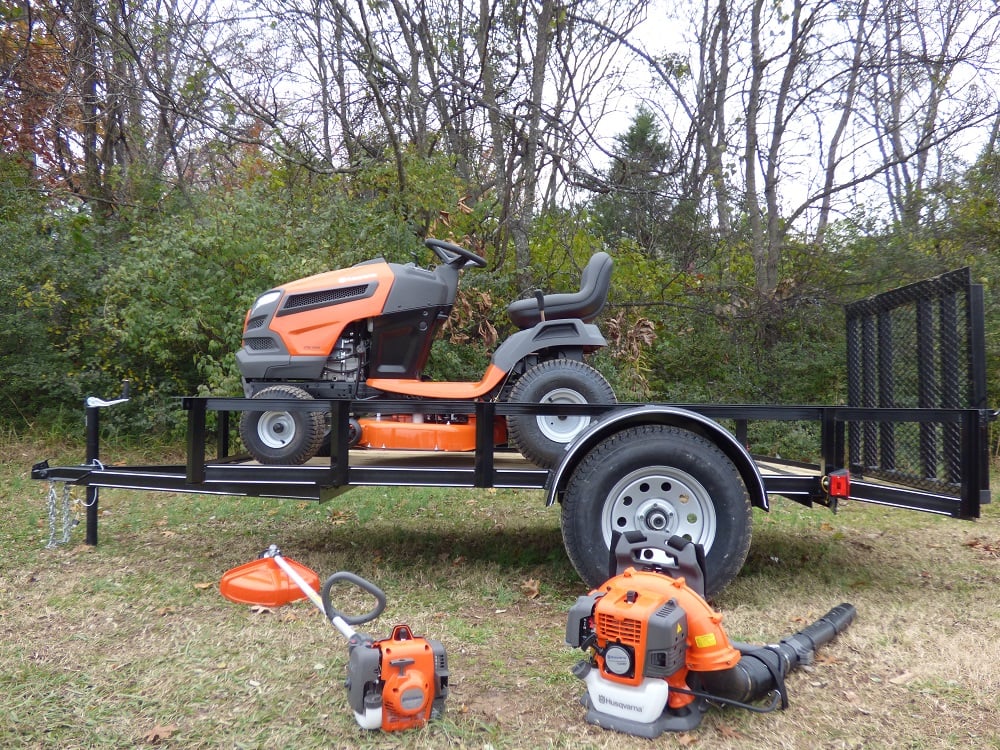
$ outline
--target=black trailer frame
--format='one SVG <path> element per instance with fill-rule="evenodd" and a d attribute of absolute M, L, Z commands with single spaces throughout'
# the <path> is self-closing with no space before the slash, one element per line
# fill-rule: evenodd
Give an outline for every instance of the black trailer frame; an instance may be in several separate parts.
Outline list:
<path fill-rule="evenodd" d="M 493 447 L 491 429 L 479 430 L 475 453 L 415 453 L 347 449 L 347 420 L 354 411 L 371 410 L 371 402 L 329 400 L 332 424 L 340 426 L 329 460 L 298 466 L 259 465 L 244 455 L 228 455 L 230 413 L 248 409 L 316 410 L 317 402 L 188 397 L 181 400 L 188 415 L 187 460 L 183 465 L 114 466 L 99 463 L 99 443 L 88 441 L 88 460 L 82 465 L 53 467 L 42 461 L 32 468 L 32 478 L 87 487 L 298 499 L 326 501 L 353 487 L 367 485 L 547 489 L 551 471 L 530 464 L 515 454 Z M 910 488 L 897 482 L 869 480 L 855 471 L 850 475 L 850 499 L 970 519 L 979 517 L 981 506 L 990 500 L 988 470 L 979 458 L 988 454 L 988 424 L 994 413 L 977 409 L 892 409 L 815 406 L 703 405 L 640 405 L 594 406 L 395 401 L 379 403 L 379 408 L 397 414 L 430 412 L 476 415 L 478 425 L 492 425 L 494 417 L 517 413 L 573 415 L 656 407 L 673 416 L 689 411 L 716 420 L 732 421 L 736 438 L 744 443 L 751 421 L 819 421 L 821 462 L 812 465 L 759 456 L 759 470 L 767 493 L 783 496 L 806 505 L 835 506 L 837 499 L 829 494 L 829 476 L 851 470 L 845 459 L 846 432 L 851 424 L 902 425 L 944 425 L 957 432 L 964 461 L 956 495 Z M 97 494 L 88 499 L 87 543 L 97 544 Z M 206 458 L 209 445 L 208 414 L 216 415 L 216 457 Z M 87 406 L 88 431 L 99 432 L 99 406 Z"/>
<path fill-rule="evenodd" d="M 52 467 L 45 460 L 32 467 L 31 478 L 87 487 L 87 544 L 97 544 L 97 491 L 100 487 L 317 500 L 324 501 L 360 485 L 547 489 L 549 504 L 561 500 L 567 466 L 580 458 L 571 445 L 563 466 L 548 471 L 492 444 L 494 418 L 512 415 L 588 415 L 614 424 L 633 411 L 636 418 L 698 431 L 710 420 L 720 423 L 707 430 L 709 439 L 722 443 L 721 431 L 728 430 L 738 443 L 746 447 L 751 424 L 759 420 L 819 423 L 818 462 L 804 464 L 759 455 L 753 471 L 763 492 L 751 501 L 766 510 L 770 494 L 784 496 L 807 506 L 816 503 L 835 509 L 839 497 L 969 519 L 979 518 L 981 506 L 989 502 L 989 424 L 998 414 L 986 408 L 983 293 L 966 268 L 847 306 L 849 405 L 840 406 L 694 405 L 659 404 L 569 405 L 451 401 L 379 401 L 257 399 L 184 397 L 179 404 L 187 413 L 187 453 L 184 465 L 114 466 L 100 463 L 100 410 L 115 403 L 89 399 L 86 405 L 87 453 L 84 465 Z M 231 452 L 231 414 L 249 410 L 316 411 L 318 406 L 330 409 L 331 449 L 329 459 L 300 466 L 259 465 Z M 470 453 L 424 453 L 353 450 L 348 448 L 349 419 L 377 411 L 384 414 L 473 414 L 477 420 L 476 449 Z M 214 457 L 207 457 L 214 437 Z"/>

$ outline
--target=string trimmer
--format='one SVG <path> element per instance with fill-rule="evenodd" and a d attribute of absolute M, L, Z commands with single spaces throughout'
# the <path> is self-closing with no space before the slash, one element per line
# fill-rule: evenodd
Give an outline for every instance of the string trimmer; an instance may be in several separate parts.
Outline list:
<path fill-rule="evenodd" d="M 775 645 L 759 647 L 730 641 L 722 627 L 722 615 L 714 611 L 704 599 L 704 555 L 699 545 L 660 533 L 635 531 L 617 535 L 612 544 L 611 577 L 603 586 L 578 599 L 567 618 L 567 643 L 588 652 L 591 658 L 579 663 L 573 673 L 585 681 L 588 690 L 582 699 L 590 724 L 652 739 L 667 731 L 687 731 L 697 727 L 711 704 L 733 705 L 761 712 L 787 707 L 784 677 L 793 670 L 812 661 L 815 651 L 849 626 L 855 617 L 855 607 L 842 603 L 813 624 Z M 770 696 L 769 705 L 751 705 Z"/>
<path fill-rule="evenodd" d="M 349 703 L 361 728 L 392 731 L 418 727 L 442 714 L 448 691 L 448 669 L 446 651 L 439 641 L 415 637 L 407 625 L 396 625 L 388 638 L 378 640 L 354 630 L 353 626 L 372 621 L 382 613 L 386 604 L 385 593 L 372 582 L 344 570 L 330 575 L 320 589 L 318 576 L 305 566 L 283 556 L 273 544 L 259 559 L 228 571 L 220 581 L 220 591 L 226 598 L 238 603 L 265 606 L 280 606 L 306 597 L 317 607 L 347 640 L 349 657 L 346 682 Z M 355 586 L 375 598 L 374 608 L 363 615 L 351 616 L 339 611 L 331 605 L 331 591 L 338 581 Z"/>

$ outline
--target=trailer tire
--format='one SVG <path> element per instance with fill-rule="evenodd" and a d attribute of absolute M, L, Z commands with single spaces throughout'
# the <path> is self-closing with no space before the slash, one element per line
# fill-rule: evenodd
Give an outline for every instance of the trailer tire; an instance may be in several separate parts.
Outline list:
<path fill-rule="evenodd" d="M 555 359 L 542 362 L 528 369 L 512 386 L 507 402 L 515 403 L 615 404 L 617 400 L 612 387 L 597 370 L 583 362 L 569 359 Z M 539 466 L 547 468 L 555 465 L 564 457 L 567 444 L 573 441 L 592 421 L 591 416 L 512 415 L 507 418 L 508 433 L 511 444 L 524 456 Z"/>
<path fill-rule="evenodd" d="M 329 430 L 323 411 L 244 411 L 241 416 L 239 428 L 240 435 L 249 453 L 262 464 L 274 464 L 301 465 L 316 456 Z M 301 388 L 285 385 L 276 385 L 264 389 L 255 394 L 252 398 L 312 400 L 312 396 Z"/>
<path fill-rule="evenodd" d="M 718 593 L 740 572 L 749 551 L 752 528 L 751 500 L 745 485 L 734 464 L 710 441 L 685 429 L 659 424 L 629 427 L 597 444 L 581 460 L 572 473 L 562 499 L 561 524 L 567 555 L 582 579 L 594 589 L 610 578 L 610 542 L 612 530 L 650 529 L 682 536 L 703 546 L 706 560 L 706 597 Z"/>

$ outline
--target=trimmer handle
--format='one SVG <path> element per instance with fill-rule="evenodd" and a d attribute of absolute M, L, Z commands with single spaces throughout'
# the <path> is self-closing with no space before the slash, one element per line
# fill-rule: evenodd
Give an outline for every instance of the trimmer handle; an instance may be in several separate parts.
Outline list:
<path fill-rule="evenodd" d="M 383 591 L 371 582 L 351 572 L 342 571 L 333 574 L 324 582 L 320 594 L 326 616 L 332 621 L 337 617 L 349 625 L 359 625 L 376 619 L 384 610 L 386 605 L 386 597 Z M 353 616 L 345 614 L 333 607 L 330 601 L 330 593 L 333 585 L 339 581 L 343 581 L 353 585 L 370 594 L 374 597 L 376 604 L 374 608 L 365 614 Z"/>

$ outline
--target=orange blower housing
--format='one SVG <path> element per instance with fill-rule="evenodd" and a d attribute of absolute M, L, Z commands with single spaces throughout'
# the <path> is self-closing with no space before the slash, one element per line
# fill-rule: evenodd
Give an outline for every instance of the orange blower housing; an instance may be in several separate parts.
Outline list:
<path fill-rule="evenodd" d="M 590 658 L 574 667 L 574 674 L 588 685 L 583 699 L 588 723 L 651 739 L 666 731 L 688 731 L 698 726 L 711 701 L 746 707 L 770 694 L 772 703 L 761 711 L 788 706 L 783 677 L 800 665 L 811 661 L 816 648 L 828 642 L 852 623 L 855 613 L 851 604 L 841 604 L 815 623 L 775 646 L 759 647 L 731 643 L 722 626 L 722 616 L 704 600 L 704 555 L 701 547 L 685 539 L 654 532 L 631 531 L 613 537 L 610 579 L 601 587 L 578 599 L 568 614 L 566 642 L 589 653 Z"/>

